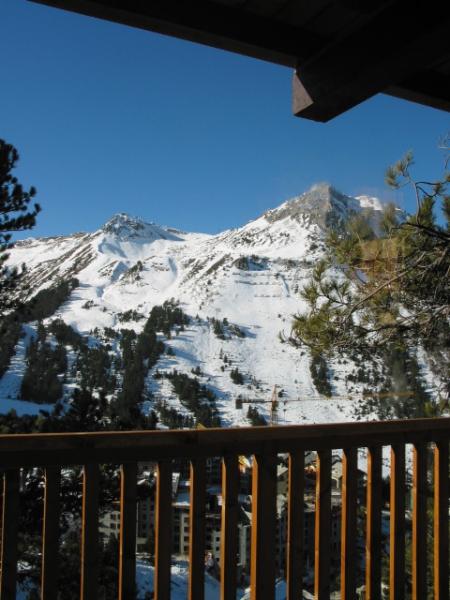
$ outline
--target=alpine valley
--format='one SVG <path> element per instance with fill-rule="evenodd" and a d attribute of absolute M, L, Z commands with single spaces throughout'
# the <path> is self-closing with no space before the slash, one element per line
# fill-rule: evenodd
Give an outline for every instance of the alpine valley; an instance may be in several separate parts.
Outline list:
<path fill-rule="evenodd" d="M 388 377 L 395 377 L 390 389 L 411 389 L 437 401 L 446 380 L 437 360 L 419 347 L 410 349 L 404 373 L 390 374 L 390 365 L 358 355 L 314 362 L 308 351 L 293 347 L 282 338 L 289 335 L 292 315 L 304 308 L 299 292 L 309 278 L 314 265 L 324 253 L 327 229 L 341 225 L 351 216 L 360 211 L 376 225 L 383 208 L 377 198 L 345 196 L 327 184 L 317 184 L 305 193 L 286 202 L 242 227 L 214 235 L 190 233 L 149 223 L 122 213 L 114 216 L 97 232 L 19 241 L 11 251 L 9 265 L 27 264 L 23 290 L 33 290 L 23 297 L 32 307 L 29 315 L 9 337 L 10 351 L 4 345 L 0 367 L 0 412 L 6 413 L 13 408 L 18 415 L 36 414 L 41 410 L 68 410 L 76 394 L 85 389 L 105 407 L 115 406 L 115 413 L 126 419 L 132 409 L 151 416 L 159 426 L 228 425 L 270 422 L 281 423 L 332 422 L 358 418 L 373 418 L 377 413 L 376 400 L 368 406 L 363 392 L 367 388 L 384 390 Z"/>

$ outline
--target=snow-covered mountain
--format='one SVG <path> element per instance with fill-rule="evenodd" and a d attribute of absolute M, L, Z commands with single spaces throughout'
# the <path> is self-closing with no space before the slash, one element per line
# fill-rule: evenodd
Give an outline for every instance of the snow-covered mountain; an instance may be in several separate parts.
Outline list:
<path fill-rule="evenodd" d="M 67 236 L 25 240 L 17 243 L 11 252 L 10 264 L 26 263 L 28 270 L 27 278 L 34 293 L 60 280 L 76 277 L 80 283 L 56 315 L 84 335 L 94 336 L 104 328 L 131 328 L 140 331 L 152 307 L 173 298 L 191 318 L 189 326 L 167 342 L 175 354 L 161 358 L 147 379 L 147 388 L 157 397 L 161 397 L 179 407 L 166 380 L 156 380 L 151 376 L 155 370 L 177 370 L 188 373 L 200 366 L 202 383 L 210 387 L 218 395 L 218 406 L 225 423 L 241 423 L 244 419 L 243 409 L 236 408 L 235 399 L 239 394 L 245 399 L 269 399 L 274 385 L 282 392 L 278 420 L 289 422 L 342 420 L 351 416 L 352 403 L 344 400 L 320 399 L 311 377 L 308 354 L 280 341 L 280 332 L 289 333 L 292 315 L 302 309 L 299 291 L 310 275 L 311 269 L 323 252 L 326 228 L 338 226 L 352 214 L 362 211 L 376 222 L 383 205 L 375 198 L 346 196 L 327 184 L 317 184 L 305 193 L 286 202 L 240 228 L 228 230 L 216 235 L 184 232 L 146 222 L 123 213 L 116 215 L 98 231 Z M 18 406 L 20 373 L 17 358 L 23 350 L 19 348 L 12 368 L 16 369 L 14 378 L 9 371 L 0 382 L 0 402 L 4 408 Z M 336 361 L 331 365 L 333 394 L 342 397 L 358 391 L 358 385 L 346 380 L 354 365 Z M 211 325 L 212 318 L 229 323 L 224 339 L 218 338 Z M 229 370 L 235 366 L 244 374 L 245 385 L 233 384 Z M 123 313 L 134 310 L 134 320 L 124 322 Z M 259 411 L 268 414 L 270 404 L 262 404 Z"/>

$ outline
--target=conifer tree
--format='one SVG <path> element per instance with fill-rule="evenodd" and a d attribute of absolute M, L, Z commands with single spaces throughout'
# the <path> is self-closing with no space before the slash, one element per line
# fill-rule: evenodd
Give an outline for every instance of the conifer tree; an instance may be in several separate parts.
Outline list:
<path fill-rule="evenodd" d="M 446 171 L 439 181 L 414 181 L 411 172 L 414 157 L 410 153 L 387 170 L 386 181 L 393 189 L 409 185 L 415 194 L 417 205 L 415 214 L 404 217 L 391 205 L 385 206 L 380 225 L 381 233 L 374 231 L 369 222 L 359 215 L 349 220 L 345 229 L 332 231 L 328 237 L 328 256 L 316 265 L 310 280 L 300 294 L 309 307 L 305 313 L 295 315 L 290 340 L 293 344 L 309 346 L 314 353 L 333 353 L 359 348 L 380 348 L 391 342 L 395 343 L 400 336 L 403 344 L 408 342 L 434 345 L 448 341 L 450 333 L 450 173 Z"/>
<path fill-rule="evenodd" d="M 36 217 L 41 207 L 37 204 L 29 206 L 37 191 L 32 187 L 27 191 L 12 173 L 19 159 L 19 154 L 14 146 L 0 139 L 0 320 L 13 306 L 14 292 L 20 277 L 21 271 L 8 269 L 5 264 L 8 257 L 7 250 L 11 248 L 12 232 L 28 230 L 36 224 Z"/>
<path fill-rule="evenodd" d="M 360 215 L 350 218 L 344 227 L 332 230 L 327 238 L 328 255 L 315 266 L 310 280 L 300 293 L 308 310 L 294 316 L 290 341 L 293 345 L 309 347 L 312 356 L 311 372 L 316 384 L 326 382 L 325 370 L 319 368 L 325 356 L 347 355 L 354 360 L 378 360 L 385 365 L 382 380 L 370 381 L 361 364 L 357 374 L 357 381 L 383 386 L 385 400 L 373 403 L 381 418 L 397 416 L 430 416 L 448 409 L 450 382 L 444 376 L 439 386 L 439 398 L 436 403 L 430 399 L 421 381 L 420 367 L 413 350 L 421 347 L 432 357 L 431 368 L 440 378 L 448 367 L 450 353 L 450 173 L 445 170 L 442 178 L 435 181 L 415 181 L 412 176 L 413 156 L 409 153 L 386 171 L 386 182 L 394 189 L 410 185 L 416 199 L 416 212 L 407 216 L 392 205 L 385 206 L 377 227 Z M 449 156 L 444 164 L 446 169 L 450 160 Z"/>

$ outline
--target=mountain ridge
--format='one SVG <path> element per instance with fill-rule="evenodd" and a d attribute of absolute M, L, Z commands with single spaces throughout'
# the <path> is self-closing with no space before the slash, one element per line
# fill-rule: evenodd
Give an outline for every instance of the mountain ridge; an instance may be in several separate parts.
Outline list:
<path fill-rule="evenodd" d="M 365 195 L 351 196 L 342 193 L 334 186 L 326 182 L 322 182 L 313 185 L 306 191 L 301 194 L 289 198 L 274 208 L 268 209 L 254 219 L 245 224 L 214 234 L 195 232 L 190 232 L 212 237 L 231 231 L 245 227 L 258 220 L 264 218 L 270 222 L 290 216 L 297 216 L 301 214 L 310 214 L 313 208 L 318 209 L 317 201 L 336 207 L 336 198 L 340 203 L 339 210 L 342 214 L 342 201 L 348 202 L 348 213 L 351 214 L 359 210 L 368 209 L 378 211 L 382 210 L 383 203 L 377 198 Z M 31 237 L 15 242 L 15 246 L 29 245 L 30 241 L 60 239 L 95 234 L 100 231 L 121 236 L 126 232 L 131 237 L 143 237 L 140 232 L 145 233 L 146 228 L 166 234 L 178 235 L 186 235 L 187 232 L 171 226 L 165 226 L 122 211 L 112 215 L 107 221 L 96 230 L 91 232 L 81 231 L 66 235 L 58 235 L 38 237 Z M 308 200 L 315 200 L 314 206 Z"/>
<path fill-rule="evenodd" d="M 115 215 L 97 231 L 50 238 L 38 238 L 19 243 L 11 250 L 10 265 L 28 263 L 27 283 L 35 292 L 75 276 L 79 283 L 68 299 L 47 322 L 60 318 L 95 345 L 109 331 L 119 335 L 124 328 L 141 332 L 146 318 L 154 307 L 174 300 L 189 317 L 189 325 L 164 342 L 172 354 L 161 356 L 145 382 L 148 398 L 161 399 L 180 410 L 186 411 L 174 397 L 168 382 L 154 377 L 157 371 L 167 372 L 174 369 L 183 373 L 200 370 L 199 380 L 217 395 L 217 404 L 225 424 L 245 422 L 242 411 L 235 403 L 237 396 L 268 398 L 275 384 L 287 400 L 283 417 L 286 422 L 329 422 L 350 418 L 350 404 L 332 400 L 299 403 L 300 398 L 319 398 L 319 394 L 311 372 L 309 354 L 280 342 L 280 332 L 288 335 L 292 315 L 304 308 L 299 292 L 311 275 L 312 269 L 323 254 L 330 213 L 343 220 L 358 211 L 378 215 L 383 207 L 376 199 L 354 198 L 341 193 L 328 184 L 319 184 L 303 194 L 289 200 L 242 226 L 216 234 L 192 233 L 165 228 L 122 213 Z M 336 397 L 361 393 L 365 384 L 349 379 L 356 365 L 335 361 L 329 365 L 330 389 Z M 10 396 L 11 402 L 19 399 L 20 389 L 18 385 L 6 388 L 0 379 L 0 403 Z M 243 374 L 243 384 L 236 383 L 230 376 L 234 368 Z M 431 370 L 426 376 L 430 388 L 437 388 Z M 111 345 L 111 353 L 120 353 L 120 345 L 116 342 Z M 151 410 L 156 400 L 149 400 L 145 409 Z M 268 416 L 267 405 L 261 405 L 261 411 Z M 67 384 L 66 395 L 73 389 Z"/>

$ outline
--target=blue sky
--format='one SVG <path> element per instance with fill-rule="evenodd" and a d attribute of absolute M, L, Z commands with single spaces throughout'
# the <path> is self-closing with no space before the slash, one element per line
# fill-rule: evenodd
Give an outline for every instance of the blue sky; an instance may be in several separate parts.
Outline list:
<path fill-rule="evenodd" d="M 330 182 L 347 194 L 367 193 L 398 201 L 405 209 L 410 205 L 406 194 L 393 195 L 383 184 L 384 169 L 410 149 L 415 150 L 417 177 L 439 177 L 442 160 L 436 144 L 450 128 L 449 114 L 380 95 L 324 125 L 291 116 L 291 70 L 282 67 L 179 40 L 81 16 L 21 0 L 2 0 L 0 4 L 0 54 L 2 61 L 0 84 L 0 136 L 17 146 L 21 156 L 17 174 L 25 185 L 36 185 L 43 209 L 33 235 L 51 235 L 96 229 L 113 214 L 122 210 L 158 223 L 193 231 L 215 232 L 240 225 L 322 180 Z"/>

